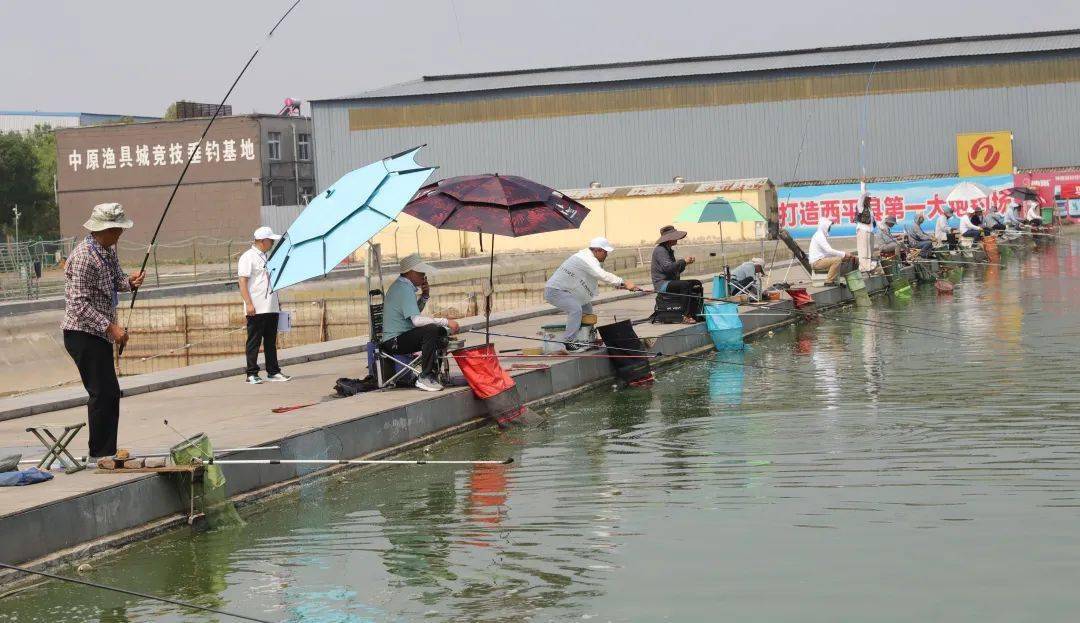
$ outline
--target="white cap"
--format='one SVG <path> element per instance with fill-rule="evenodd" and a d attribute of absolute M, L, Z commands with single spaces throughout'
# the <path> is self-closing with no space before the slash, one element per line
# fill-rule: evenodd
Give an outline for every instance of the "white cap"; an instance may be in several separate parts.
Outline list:
<path fill-rule="evenodd" d="M 275 234 L 271 228 L 267 226 L 260 226 L 253 234 L 253 240 L 266 240 L 264 239 L 277 240 L 283 236 Z"/>
<path fill-rule="evenodd" d="M 607 238 L 603 237 L 596 237 L 591 240 L 589 244 L 589 248 L 594 249 L 601 249 L 609 253 L 615 250 Z"/>
<path fill-rule="evenodd" d="M 765 261 L 761 258 L 756 257 L 751 259 L 751 262 L 756 265 L 763 265 Z"/>
<path fill-rule="evenodd" d="M 435 272 L 435 268 L 428 264 L 424 263 L 421 257 L 418 253 L 413 253 L 401 259 L 399 263 L 399 273 L 402 274 L 412 271 L 423 273 Z"/>

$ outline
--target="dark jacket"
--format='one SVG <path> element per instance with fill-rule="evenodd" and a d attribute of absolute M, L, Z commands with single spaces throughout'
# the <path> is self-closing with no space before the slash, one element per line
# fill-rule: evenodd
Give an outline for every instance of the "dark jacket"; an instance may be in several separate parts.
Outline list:
<path fill-rule="evenodd" d="M 676 260 L 673 249 L 664 245 L 657 245 L 653 251 L 651 261 L 651 279 L 655 290 L 659 290 L 663 282 L 677 280 L 684 271 L 686 267 L 685 260 Z"/>

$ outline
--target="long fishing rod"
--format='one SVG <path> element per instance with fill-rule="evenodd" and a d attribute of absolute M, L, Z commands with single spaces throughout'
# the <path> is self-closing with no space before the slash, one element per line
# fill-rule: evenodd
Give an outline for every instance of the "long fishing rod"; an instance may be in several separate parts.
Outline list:
<path fill-rule="evenodd" d="M 181 184 L 185 177 L 196 154 L 200 152 L 203 143 L 211 127 L 220 114 L 227 100 L 260 51 L 263 44 L 272 37 L 276 30 L 299 4 L 302 0 L 295 0 L 292 4 L 277 21 L 253 52 L 226 92 L 224 96 L 206 125 L 194 149 L 190 152 L 183 168 L 171 192 L 148 245 L 139 271 L 144 274 L 155 244 L 168 212 Z M 132 288 L 131 298 L 126 325 L 130 323 L 130 319 L 138 294 L 139 288 Z M 119 347 L 119 354 L 123 353 L 125 343 Z"/>
<path fill-rule="evenodd" d="M 294 465 L 307 464 L 330 465 L 341 465 L 345 464 L 358 465 L 501 465 L 514 463 L 512 456 L 502 460 L 422 460 L 360 459 L 227 459 L 221 460 L 214 458 L 204 460 L 198 459 L 195 464 L 204 465 Z"/>
<path fill-rule="evenodd" d="M 219 453 L 257 451 L 266 450 L 274 450 L 279 449 L 279 446 L 275 446 L 248 447 L 219 449 L 214 452 Z M 171 453 L 165 452 L 141 453 L 131 452 L 132 456 L 138 458 L 149 458 L 166 457 L 171 456 Z M 43 459 L 25 459 L 19 461 L 20 464 L 29 463 L 39 463 Z M 75 457 L 75 458 L 84 462 L 88 460 L 89 456 Z"/>
<path fill-rule="evenodd" d="M 719 359 L 714 356 L 709 357 L 681 354 L 671 354 L 655 353 L 645 350 L 605 345 L 606 349 L 638 354 L 635 358 L 654 359 L 661 357 L 669 357 L 691 361 L 722 363 L 750 368 L 754 368 L 817 377 L 814 373 L 793 369 Z M 543 342 L 549 342 L 552 340 L 534 337 L 491 332 L 492 336 Z M 573 345 L 596 346 L 592 343 L 571 341 L 564 343 Z M 464 331 L 470 333 L 484 334 L 484 331 L 472 330 Z"/>
<path fill-rule="evenodd" d="M 65 576 L 34 570 L 11 564 L 0 562 L 0 567 L 24 573 L 81 585 L 115 592 L 144 599 L 166 603 L 189 609 L 260 623 L 273 623 L 272 621 L 238 613 L 206 607 L 173 599 L 129 590 Z"/>

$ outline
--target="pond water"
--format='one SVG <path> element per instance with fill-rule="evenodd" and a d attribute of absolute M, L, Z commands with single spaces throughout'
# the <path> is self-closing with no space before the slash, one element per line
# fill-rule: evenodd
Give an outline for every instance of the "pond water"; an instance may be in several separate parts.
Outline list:
<path fill-rule="evenodd" d="M 1058 245 L 1015 256 L 1005 266 L 971 269 L 950 297 L 924 286 L 907 302 L 878 298 L 870 308 L 852 309 L 757 340 L 743 353 L 724 353 L 662 369 L 654 388 L 617 391 L 605 386 L 550 409 L 546 427 L 527 431 L 479 430 L 436 445 L 429 458 L 516 457 L 513 465 L 474 467 L 407 467 L 353 472 L 305 486 L 296 493 L 259 505 L 244 528 L 193 535 L 181 530 L 98 561 L 85 578 L 279 621 L 752 621 L 1075 620 L 1080 604 L 1080 400 L 1076 378 L 1080 323 L 1080 242 L 1067 239 Z M 0 600 L 0 621 L 193 621 L 230 620 L 92 589 L 50 582 Z M 752 368 L 716 363 L 715 357 L 761 366 Z"/>

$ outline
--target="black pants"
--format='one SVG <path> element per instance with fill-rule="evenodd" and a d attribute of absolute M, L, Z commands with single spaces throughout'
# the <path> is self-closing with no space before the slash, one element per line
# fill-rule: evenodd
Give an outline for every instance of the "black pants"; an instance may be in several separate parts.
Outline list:
<path fill-rule="evenodd" d="M 261 343 L 264 353 L 266 371 L 269 377 L 280 373 L 276 350 L 276 342 L 278 330 L 278 312 L 257 314 L 247 317 L 247 334 L 246 351 L 247 363 L 246 374 L 251 375 L 257 374 L 260 370 L 257 360 Z"/>
<path fill-rule="evenodd" d="M 688 295 L 678 297 L 685 303 L 684 312 L 684 316 L 693 318 L 697 318 L 700 314 L 702 306 L 703 287 L 701 281 L 697 280 L 674 280 L 669 281 L 665 289 L 665 293 Z"/>
<path fill-rule="evenodd" d="M 113 364 L 113 345 L 103 338 L 82 331 L 64 330 L 64 342 L 65 348 L 74 361 L 79 371 L 81 380 L 88 395 L 89 455 L 93 457 L 113 456 L 117 449 L 117 436 L 121 393 Z"/>
<path fill-rule="evenodd" d="M 411 354 L 421 350 L 421 376 L 435 377 L 438 369 L 440 355 L 444 352 L 448 344 L 447 331 L 444 327 L 432 324 L 414 328 L 384 342 L 380 346 L 388 355 L 396 355 Z"/>

